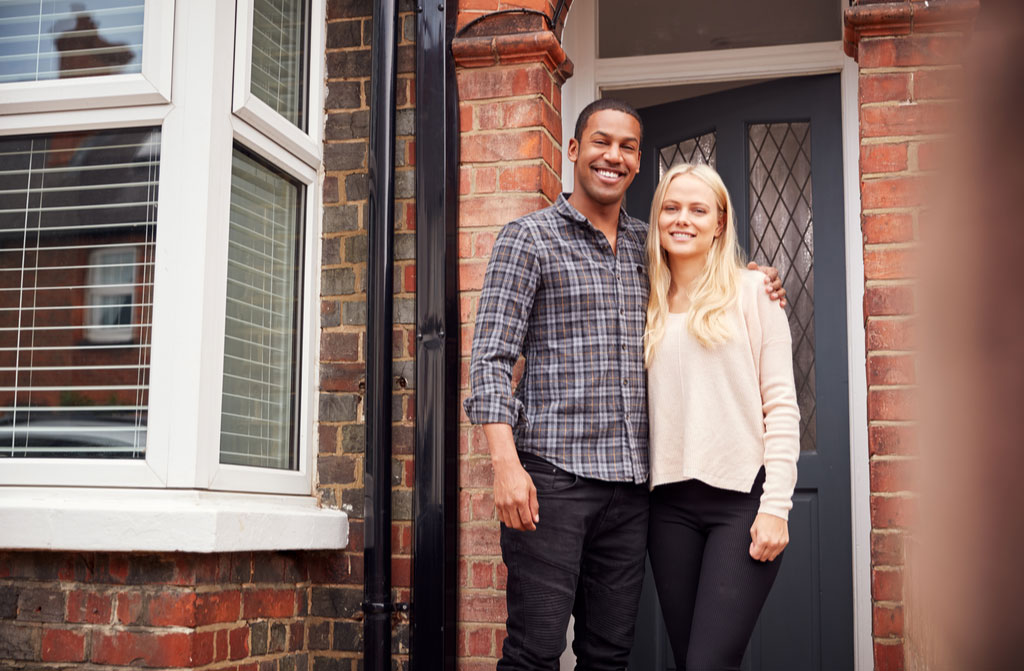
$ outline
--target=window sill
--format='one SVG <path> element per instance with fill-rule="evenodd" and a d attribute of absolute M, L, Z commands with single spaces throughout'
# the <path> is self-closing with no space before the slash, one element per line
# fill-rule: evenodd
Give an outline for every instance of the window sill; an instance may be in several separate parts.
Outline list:
<path fill-rule="evenodd" d="M 245 494 L 188 490 L 138 490 L 26 487 L 0 487 L 0 548 L 81 551 L 183 552 L 208 553 L 246 551 L 343 549 L 348 543 L 348 515 L 343 511 L 321 508 L 313 497 Z"/>

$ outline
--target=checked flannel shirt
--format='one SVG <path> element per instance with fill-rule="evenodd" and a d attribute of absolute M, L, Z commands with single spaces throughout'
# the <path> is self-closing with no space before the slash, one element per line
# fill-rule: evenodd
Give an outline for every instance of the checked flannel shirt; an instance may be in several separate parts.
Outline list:
<path fill-rule="evenodd" d="M 517 449 L 540 457 L 575 475 L 609 481 L 644 483 L 648 477 L 648 416 L 642 340 L 649 286 L 645 263 L 646 224 L 620 211 L 616 254 L 607 239 L 561 195 L 554 205 L 506 224 L 496 239 L 486 273 L 475 326 L 470 373 L 472 393 L 463 406 L 473 424 L 506 423 L 512 426 Z M 519 386 L 512 392 L 512 369 L 521 354 L 527 363 Z"/>

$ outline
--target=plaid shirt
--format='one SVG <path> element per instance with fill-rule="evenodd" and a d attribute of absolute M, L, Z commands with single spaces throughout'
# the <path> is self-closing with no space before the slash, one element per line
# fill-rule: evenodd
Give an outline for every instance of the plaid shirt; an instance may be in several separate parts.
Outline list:
<path fill-rule="evenodd" d="M 517 449 L 540 457 L 576 475 L 610 481 L 645 483 L 648 477 L 648 416 L 642 339 L 649 288 L 644 252 L 647 224 L 620 212 L 616 254 L 603 234 L 561 196 L 554 205 L 507 224 L 495 241 L 484 282 L 475 328 L 470 371 L 472 394 L 465 402 L 466 411 L 473 424 L 506 423 L 512 426 Z M 527 363 L 519 386 L 512 392 L 512 368 L 522 353 Z"/>

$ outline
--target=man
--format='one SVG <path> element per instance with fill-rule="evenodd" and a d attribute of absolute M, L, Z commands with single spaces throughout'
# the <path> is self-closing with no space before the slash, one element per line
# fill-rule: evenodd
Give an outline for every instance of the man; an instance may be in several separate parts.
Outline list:
<path fill-rule="evenodd" d="M 505 225 L 495 242 L 485 278 L 474 335 L 471 370 L 472 393 L 464 405 L 471 422 L 483 425 L 494 468 L 494 499 L 500 522 L 502 555 L 507 568 L 507 635 L 498 669 L 554 669 L 562 652 L 570 614 L 575 615 L 574 649 L 579 669 L 625 669 L 628 660 L 643 579 L 648 517 L 648 430 L 643 340 L 649 285 L 645 265 L 646 224 L 622 211 L 622 200 L 639 167 L 642 123 L 636 111 L 625 103 L 605 98 L 592 103 L 581 112 L 566 154 L 574 166 L 574 191 L 551 206 Z M 521 354 L 527 359 L 522 380 L 512 393 L 512 368 Z M 768 288 L 781 298 L 784 293 L 777 284 Z"/>

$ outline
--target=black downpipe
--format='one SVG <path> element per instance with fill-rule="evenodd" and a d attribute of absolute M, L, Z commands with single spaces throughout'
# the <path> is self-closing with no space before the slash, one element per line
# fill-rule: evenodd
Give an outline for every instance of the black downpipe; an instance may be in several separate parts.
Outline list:
<path fill-rule="evenodd" d="M 366 425 L 364 493 L 364 667 L 365 671 L 391 671 L 391 621 L 394 608 L 391 597 L 391 524 L 392 372 L 394 197 L 395 102 L 398 20 L 395 0 L 376 0 L 374 4 L 370 104 L 371 112 L 368 163 L 368 228 L 366 390 L 365 403 Z"/>
<path fill-rule="evenodd" d="M 417 280 L 416 413 L 413 563 L 413 596 L 411 619 L 410 664 L 412 671 L 456 670 L 457 520 L 459 338 L 457 232 L 459 120 L 452 46 L 458 3 L 421 0 L 418 25 L 416 88 L 416 272 Z"/>

